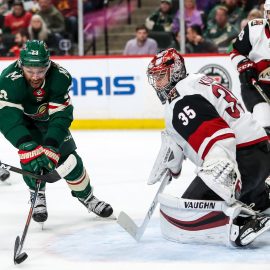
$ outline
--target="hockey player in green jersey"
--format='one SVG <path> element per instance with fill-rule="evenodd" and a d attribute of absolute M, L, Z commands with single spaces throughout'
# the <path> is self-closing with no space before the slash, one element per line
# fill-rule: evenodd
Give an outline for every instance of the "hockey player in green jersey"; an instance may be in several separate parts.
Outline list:
<path fill-rule="evenodd" d="M 65 161 L 70 154 L 75 155 L 77 162 L 76 166 L 65 178 L 73 196 L 77 198 L 87 209 L 102 217 L 109 217 L 113 212 L 112 207 L 108 204 L 97 199 L 93 194 L 93 189 L 90 184 L 90 180 L 82 161 L 76 150 L 76 146 L 71 134 L 69 128 L 73 119 L 73 107 L 69 95 L 72 79 L 68 71 L 50 60 L 50 56 L 46 44 L 42 41 L 33 40 L 27 41 L 21 51 L 19 60 L 9 65 L 2 73 L 0 77 L 0 114 L 1 120 L 0 125 L 0 129 L 4 136 L 12 145 L 18 149 L 19 156 L 22 169 L 32 172 L 36 174 L 40 174 L 45 171 L 50 171 Z M 35 206 L 33 215 L 33 219 L 38 222 L 45 222 L 48 216 L 46 205 L 45 192 L 45 183 L 42 183 Z M 31 199 L 33 200 L 35 185 L 35 180 L 28 177 L 23 177 L 30 190 Z"/>

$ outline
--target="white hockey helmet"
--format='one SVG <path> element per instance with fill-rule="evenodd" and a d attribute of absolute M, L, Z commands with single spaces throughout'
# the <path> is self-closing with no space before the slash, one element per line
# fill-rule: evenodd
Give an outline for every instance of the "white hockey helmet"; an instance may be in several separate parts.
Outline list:
<path fill-rule="evenodd" d="M 268 11 L 270 11 L 270 0 L 266 0 L 264 6 L 264 18 L 266 19 L 270 19 L 268 16 Z"/>

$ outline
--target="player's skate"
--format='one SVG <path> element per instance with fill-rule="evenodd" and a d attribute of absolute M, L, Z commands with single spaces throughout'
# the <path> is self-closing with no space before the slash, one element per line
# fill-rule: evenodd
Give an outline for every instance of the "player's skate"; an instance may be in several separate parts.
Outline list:
<path fill-rule="evenodd" d="M 39 191 L 37 195 L 36 202 L 33 210 L 33 214 L 32 216 L 33 220 L 39 223 L 43 223 L 42 224 L 47 220 L 48 216 L 47 208 L 46 203 L 45 191 Z M 30 190 L 30 197 L 31 203 L 34 198 L 34 190 Z"/>
<path fill-rule="evenodd" d="M 0 181 L 4 182 L 10 175 L 10 172 L 4 169 L 0 168 Z"/>
<path fill-rule="evenodd" d="M 85 200 L 79 198 L 79 201 L 87 208 L 89 212 L 92 212 L 99 216 L 104 218 L 108 217 L 112 215 L 113 211 L 112 207 L 107 203 L 98 199 L 91 193 Z"/>
<path fill-rule="evenodd" d="M 231 235 L 231 239 L 236 246 L 245 246 L 251 243 L 252 242 L 259 236 L 264 232 L 270 229 L 270 217 L 264 216 L 265 215 L 261 215 L 259 216 L 254 216 L 240 220 L 241 224 L 239 226 L 239 220 L 235 221 L 237 223 L 232 225 Z"/>

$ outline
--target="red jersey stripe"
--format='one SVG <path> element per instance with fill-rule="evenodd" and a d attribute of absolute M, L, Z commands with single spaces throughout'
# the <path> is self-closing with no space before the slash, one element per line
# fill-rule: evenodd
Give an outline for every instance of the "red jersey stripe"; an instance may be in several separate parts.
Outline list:
<path fill-rule="evenodd" d="M 235 147 L 237 147 L 237 149 L 253 145 L 263 141 L 267 141 L 269 140 L 268 136 L 266 136 L 255 140 L 244 143 L 239 144 Z"/>
<path fill-rule="evenodd" d="M 189 136 L 188 141 L 188 142 L 197 153 L 201 145 L 207 137 L 211 137 L 214 133 L 218 131 L 229 127 L 228 125 L 222 118 L 218 117 L 207 121 L 204 121 L 197 129 L 193 134 Z"/>
<path fill-rule="evenodd" d="M 213 145 L 215 143 L 220 140 L 223 140 L 229 138 L 235 138 L 235 134 L 233 133 L 226 133 L 228 134 L 223 134 L 213 138 L 214 139 L 211 139 L 205 148 L 202 155 L 202 159 L 204 160 L 205 156 L 206 156 Z"/>

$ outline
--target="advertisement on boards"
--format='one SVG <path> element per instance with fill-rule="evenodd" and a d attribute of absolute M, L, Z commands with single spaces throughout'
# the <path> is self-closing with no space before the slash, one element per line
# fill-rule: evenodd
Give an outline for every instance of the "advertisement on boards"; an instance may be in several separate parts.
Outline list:
<path fill-rule="evenodd" d="M 115 57 L 60 58 L 52 59 L 69 71 L 72 76 L 72 87 L 71 92 L 72 102 L 75 108 L 74 113 L 74 117 L 78 123 L 82 121 L 101 120 L 114 121 L 115 125 L 119 125 L 120 121 L 129 121 L 126 126 L 130 125 L 132 120 L 137 122 L 136 126 L 140 127 L 140 121 L 144 123 L 144 127 L 154 127 L 155 121 L 159 121 L 158 127 L 162 123 L 163 115 L 163 108 L 153 89 L 147 82 L 146 69 L 152 57 Z M 228 56 L 221 55 L 212 56 L 186 55 L 185 60 L 187 71 L 191 73 L 203 73 L 213 78 L 232 90 L 239 97 L 239 92 L 240 86 L 238 76 Z M 1 59 L 0 64 L 0 72 L 4 68 L 13 61 Z M 145 121 L 148 121 L 149 126 L 145 126 Z M 77 127 L 80 128 L 80 123 Z"/>

